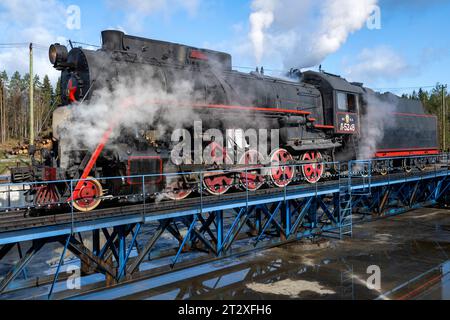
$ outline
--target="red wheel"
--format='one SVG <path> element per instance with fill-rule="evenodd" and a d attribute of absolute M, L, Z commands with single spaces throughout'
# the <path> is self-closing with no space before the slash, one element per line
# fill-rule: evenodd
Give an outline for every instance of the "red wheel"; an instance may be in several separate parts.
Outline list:
<path fill-rule="evenodd" d="M 103 190 L 101 185 L 99 181 L 89 176 L 84 182 L 79 191 L 76 199 L 74 199 L 73 204 L 74 208 L 80 211 L 85 212 L 94 210 L 101 202 L 101 198 L 103 194 Z"/>
<path fill-rule="evenodd" d="M 187 186 L 183 178 L 179 176 L 167 176 L 166 179 L 166 186 L 164 194 L 168 199 L 176 201 L 182 200 L 186 198 L 192 193 L 192 189 Z"/>
<path fill-rule="evenodd" d="M 307 182 L 312 183 L 317 183 L 321 178 L 324 172 L 324 165 L 321 163 L 323 158 L 322 157 L 321 153 L 318 151 L 311 151 L 304 153 L 304 154 L 302 158 L 303 161 L 317 161 L 320 163 L 315 163 L 307 164 L 302 166 L 302 172 Z"/>
<path fill-rule="evenodd" d="M 203 184 L 207 192 L 213 195 L 220 195 L 224 194 L 232 187 L 234 180 L 232 173 L 213 172 L 209 174 L 205 173 L 203 180 Z"/>
<path fill-rule="evenodd" d="M 213 195 L 220 195 L 224 194 L 233 186 L 234 178 L 234 173 L 227 173 L 220 171 L 215 171 L 213 172 L 205 172 L 203 180 L 203 185 L 207 192 Z M 204 156 L 205 163 L 210 165 L 217 164 L 215 165 L 231 164 L 232 162 L 230 157 L 226 154 L 226 150 L 222 148 L 219 144 L 213 142 L 204 150 L 210 153 L 206 156 Z"/>
<path fill-rule="evenodd" d="M 270 165 L 271 167 L 269 173 L 270 179 L 274 184 L 276 186 L 281 188 L 286 186 L 290 184 L 294 176 L 295 172 L 295 167 L 287 165 L 282 165 L 293 161 L 293 157 L 287 150 L 283 149 L 277 149 L 272 152 L 270 159 L 271 160 Z"/>
<path fill-rule="evenodd" d="M 239 178 L 240 185 L 246 190 L 252 191 L 256 191 L 264 185 L 265 179 L 264 175 L 261 169 L 255 168 L 256 167 L 261 166 L 261 163 L 264 162 L 263 156 L 256 150 L 250 150 L 246 152 L 241 158 L 239 162 L 240 165 L 248 165 L 250 170 L 244 170 L 244 172 L 241 172 Z"/>

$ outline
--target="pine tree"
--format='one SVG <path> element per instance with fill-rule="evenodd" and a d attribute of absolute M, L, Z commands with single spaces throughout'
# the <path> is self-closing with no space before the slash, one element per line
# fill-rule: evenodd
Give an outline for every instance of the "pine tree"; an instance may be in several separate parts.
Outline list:
<path fill-rule="evenodd" d="M 20 85 L 22 80 L 21 77 L 20 73 L 17 70 L 12 76 L 9 82 L 9 90 L 12 91 L 16 90 L 20 90 Z"/>
<path fill-rule="evenodd" d="M 17 70 L 12 76 L 8 84 L 7 114 L 7 120 L 10 125 L 9 128 L 9 136 L 16 139 L 19 139 L 24 136 L 25 129 L 23 124 L 26 122 L 26 118 L 24 121 L 23 108 L 23 96 L 22 92 L 24 81 L 19 72 Z"/>
<path fill-rule="evenodd" d="M 59 77 L 57 81 L 57 83 L 55 89 L 54 105 L 57 106 L 58 106 L 62 105 L 61 94 L 61 77 Z"/>
<path fill-rule="evenodd" d="M 40 128 L 39 132 L 45 131 L 47 127 L 50 122 L 49 123 L 50 117 L 50 112 L 52 111 L 53 103 L 53 89 L 49 79 L 47 75 L 45 75 L 41 88 L 41 92 L 42 108 L 40 118 L 41 120 L 39 124 L 39 128 Z"/>
<path fill-rule="evenodd" d="M 1 72 L 0 75 L 0 79 L 5 87 L 8 83 L 9 79 L 6 71 L 5 70 Z"/>
<path fill-rule="evenodd" d="M 418 97 L 420 101 L 424 104 L 426 104 L 428 100 L 428 92 L 425 91 L 420 88 L 418 93 Z"/>

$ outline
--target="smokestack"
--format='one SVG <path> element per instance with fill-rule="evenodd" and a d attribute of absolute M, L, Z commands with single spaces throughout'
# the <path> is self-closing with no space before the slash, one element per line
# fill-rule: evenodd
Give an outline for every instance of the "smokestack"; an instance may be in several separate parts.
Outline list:
<path fill-rule="evenodd" d="M 123 51 L 124 49 L 123 43 L 124 33 L 120 31 L 112 30 L 104 30 L 106 31 L 102 31 L 102 48 L 103 50 L 112 51 Z"/>

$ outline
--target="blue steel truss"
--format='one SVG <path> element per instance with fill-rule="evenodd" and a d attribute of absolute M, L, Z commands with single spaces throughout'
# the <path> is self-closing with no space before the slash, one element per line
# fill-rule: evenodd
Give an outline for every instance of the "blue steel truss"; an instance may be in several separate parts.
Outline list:
<path fill-rule="evenodd" d="M 26 279 L 26 267 L 37 253 L 48 243 L 59 243 L 63 249 L 55 275 L 46 281 L 51 285 L 48 297 L 52 297 L 54 286 L 58 279 L 65 255 L 68 250 L 81 261 L 83 274 L 102 273 L 108 285 L 143 276 L 146 272 L 140 268 L 143 262 L 153 261 L 163 256 L 173 255 L 167 268 L 180 268 L 191 262 L 187 258 L 180 262 L 181 258 L 194 252 L 204 254 L 199 260 L 221 258 L 248 250 L 253 250 L 310 237 L 338 237 L 351 236 L 355 214 L 362 219 L 393 215 L 426 205 L 433 205 L 447 198 L 450 192 L 449 155 L 443 155 L 439 162 L 434 163 L 431 169 L 419 172 L 403 173 L 395 168 L 389 168 L 387 176 L 372 175 L 375 160 L 347 163 L 348 173 L 341 172 L 339 164 L 336 178 L 315 185 L 305 184 L 295 185 L 263 194 L 247 194 L 242 197 L 224 197 L 212 203 L 203 197 L 194 205 L 154 212 L 145 203 L 137 209 L 119 215 L 98 217 L 79 221 L 74 219 L 64 222 L 0 232 L 0 261 L 17 246 L 19 254 L 16 263 L 0 281 L 0 293 L 7 291 L 12 281 L 22 274 Z M 158 242 L 164 234 L 171 236 L 178 243 L 174 251 L 166 250 L 160 254 L 155 254 Z M 143 242 L 138 240 L 145 226 L 157 224 L 150 237 Z M 32 243 L 26 254 L 22 254 L 21 245 L 26 242 Z M 88 245 L 81 235 L 89 235 L 92 240 Z"/>

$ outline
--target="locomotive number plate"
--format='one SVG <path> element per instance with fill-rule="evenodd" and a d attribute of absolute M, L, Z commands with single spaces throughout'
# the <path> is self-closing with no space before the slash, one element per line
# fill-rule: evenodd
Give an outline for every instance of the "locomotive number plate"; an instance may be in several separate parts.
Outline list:
<path fill-rule="evenodd" d="M 357 114 L 349 113 L 337 113 L 337 132 L 340 133 L 345 133 L 352 134 L 357 132 L 358 130 L 358 125 Z"/>

